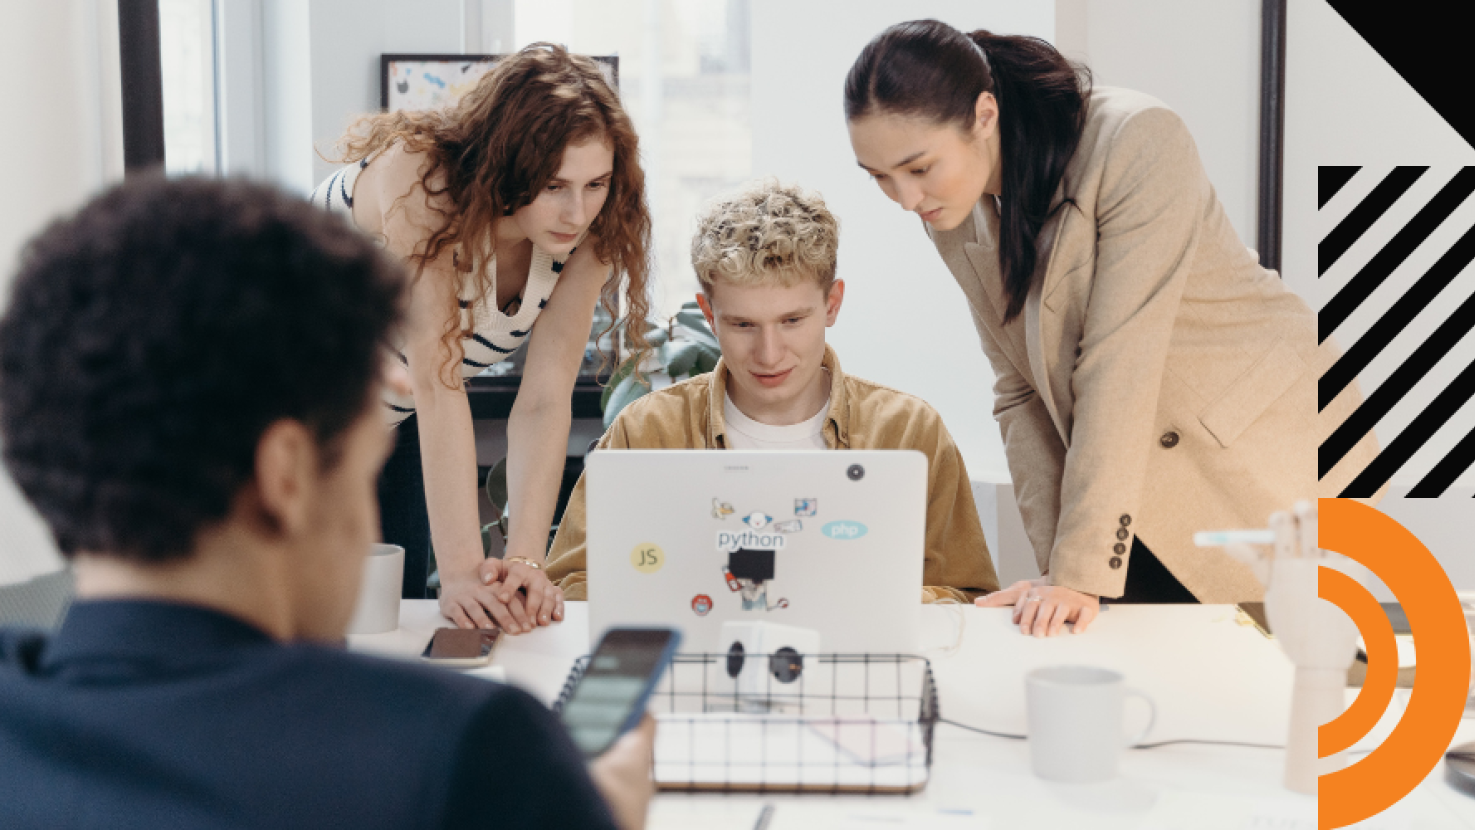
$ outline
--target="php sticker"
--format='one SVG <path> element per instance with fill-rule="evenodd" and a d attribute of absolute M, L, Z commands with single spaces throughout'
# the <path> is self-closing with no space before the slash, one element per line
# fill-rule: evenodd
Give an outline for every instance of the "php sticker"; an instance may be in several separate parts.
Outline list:
<path fill-rule="evenodd" d="M 800 517 L 812 517 L 816 515 L 817 509 L 817 499 L 811 498 L 796 498 L 795 503 L 794 515 Z"/>
<path fill-rule="evenodd" d="M 853 540 L 866 535 L 868 528 L 864 524 L 853 521 L 834 521 L 824 525 L 821 530 L 822 534 L 829 538 L 840 540 Z"/>
<path fill-rule="evenodd" d="M 700 594 L 695 596 L 691 603 L 693 611 L 699 616 L 705 616 L 712 610 L 713 602 L 710 596 L 704 594 Z"/>

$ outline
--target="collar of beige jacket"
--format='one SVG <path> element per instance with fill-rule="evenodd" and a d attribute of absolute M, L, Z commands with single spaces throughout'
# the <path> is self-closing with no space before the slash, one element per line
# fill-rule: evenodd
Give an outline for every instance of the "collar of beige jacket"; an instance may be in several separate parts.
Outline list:
<path fill-rule="evenodd" d="M 1027 358 L 1035 382 L 1036 390 L 1060 433 L 1069 441 L 1062 416 L 1052 393 L 1047 356 L 1053 353 L 1049 346 L 1052 331 L 1058 337 L 1059 327 L 1056 320 L 1042 320 L 1042 298 L 1046 289 L 1056 281 L 1067 258 L 1059 256 L 1063 226 L 1074 211 L 1071 204 L 1065 204 L 1066 195 L 1063 178 L 1052 197 L 1053 214 L 1041 228 L 1037 241 L 1039 248 L 1049 252 L 1037 265 L 1036 276 L 1027 295 L 1022 315 L 1025 328 Z M 962 240 L 965 256 L 984 285 L 1003 285 L 996 248 L 973 241 Z M 986 211 L 995 210 L 992 196 L 984 195 L 973 212 L 973 238 L 982 241 L 988 233 Z M 1001 322 L 1004 311 L 1000 290 L 999 304 L 995 311 Z"/>
<path fill-rule="evenodd" d="M 850 448 L 850 409 L 843 375 L 837 355 L 827 343 L 821 366 L 830 372 L 831 385 L 829 398 L 830 402 L 825 433 L 830 448 Z M 719 359 L 708 388 L 706 439 L 706 449 L 726 449 L 724 406 L 727 384 L 730 374 L 724 359 Z"/>

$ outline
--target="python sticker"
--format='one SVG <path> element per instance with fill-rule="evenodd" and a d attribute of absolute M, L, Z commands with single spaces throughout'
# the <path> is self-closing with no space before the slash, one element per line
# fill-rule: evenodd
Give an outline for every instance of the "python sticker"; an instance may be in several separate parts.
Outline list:
<path fill-rule="evenodd" d="M 827 523 L 821 529 L 822 534 L 829 538 L 840 540 L 852 540 L 864 536 L 868 531 L 867 526 L 859 522 L 842 520 Z"/>
<path fill-rule="evenodd" d="M 786 537 L 780 533 L 762 533 L 751 530 L 743 531 L 718 531 L 716 535 L 716 550 L 731 552 L 744 548 L 774 550 L 782 550 L 786 544 Z"/>

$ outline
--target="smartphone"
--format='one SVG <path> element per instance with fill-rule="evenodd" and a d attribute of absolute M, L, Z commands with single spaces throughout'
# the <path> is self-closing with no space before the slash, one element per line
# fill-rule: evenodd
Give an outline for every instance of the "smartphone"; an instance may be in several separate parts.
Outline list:
<path fill-rule="evenodd" d="M 680 638 L 679 631 L 669 628 L 612 628 L 607 631 L 590 659 L 588 667 L 562 708 L 561 717 L 575 744 L 587 759 L 597 757 L 610 747 L 620 735 L 637 725 L 643 715 L 651 693 L 673 657 Z"/>
<path fill-rule="evenodd" d="M 488 630 L 452 628 L 442 628 L 437 630 L 421 655 L 422 659 L 441 665 L 455 667 L 473 667 L 489 665 L 494 648 L 501 634 L 500 629 Z"/>

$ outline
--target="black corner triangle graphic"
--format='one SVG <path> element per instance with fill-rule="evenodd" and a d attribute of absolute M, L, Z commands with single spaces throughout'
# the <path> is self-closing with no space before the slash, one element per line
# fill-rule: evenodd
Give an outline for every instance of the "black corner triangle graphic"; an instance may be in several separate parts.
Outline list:
<path fill-rule="evenodd" d="M 1318 209 L 1322 208 L 1361 168 L 1356 166 L 1320 166 L 1318 170 Z"/>
<path fill-rule="evenodd" d="M 1462 80 L 1457 56 L 1469 53 L 1469 30 L 1454 19 L 1457 13 L 1419 12 L 1378 3 L 1356 2 L 1352 0 L 1328 0 L 1329 5 L 1471 146 L 1475 148 L 1475 108 L 1470 107 L 1468 87 Z"/>

